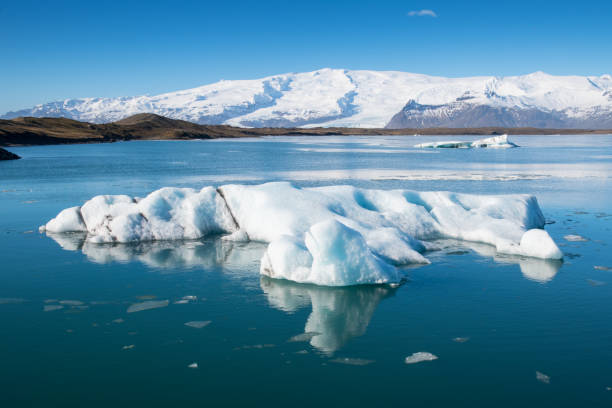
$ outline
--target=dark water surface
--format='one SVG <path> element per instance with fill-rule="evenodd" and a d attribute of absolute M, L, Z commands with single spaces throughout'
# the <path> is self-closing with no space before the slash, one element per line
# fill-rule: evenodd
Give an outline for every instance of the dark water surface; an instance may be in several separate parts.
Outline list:
<path fill-rule="evenodd" d="M 610 406 L 612 402 L 612 285 L 612 198 L 612 136 L 548 136 L 513 138 L 522 148 L 505 150 L 416 150 L 411 145 L 432 139 L 409 137 L 278 138 L 192 142 L 136 142 L 96 145 L 12 148 L 23 160 L 0 163 L 0 404 L 4 407 L 242 406 L 385 405 L 485 407 L 546 406 Z M 39 234 L 37 228 L 64 208 L 77 205 L 97 194 L 126 194 L 140 196 L 163 186 L 196 186 L 260 182 L 289 179 L 298 185 L 354 184 L 362 187 L 457 191 L 482 194 L 535 193 L 550 224 L 546 228 L 567 255 L 562 263 L 496 255 L 490 246 L 446 241 L 444 250 L 426 254 L 433 264 L 409 269 L 409 281 L 398 288 L 379 286 L 328 288 L 260 278 L 258 271 L 265 244 L 233 244 L 213 237 L 197 241 L 113 246 L 87 244 L 80 235 L 52 237 Z M 422 350 L 437 355 L 437 360 L 406 365 L 405 357 Z M 566 241 L 566 235 L 581 235 L 583 241 Z"/>

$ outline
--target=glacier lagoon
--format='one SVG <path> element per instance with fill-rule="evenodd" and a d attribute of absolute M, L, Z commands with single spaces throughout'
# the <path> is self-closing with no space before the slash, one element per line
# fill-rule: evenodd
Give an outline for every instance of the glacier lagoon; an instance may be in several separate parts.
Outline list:
<path fill-rule="evenodd" d="M 202 404 L 218 405 L 410 402 L 417 405 L 458 406 L 537 404 L 608 406 L 612 398 L 610 307 L 612 303 L 612 258 L 608 246 L 612 216 L 612 136 L 573 136 L 513 137 L 520 149 L 428 150 L 412 148 L 434 137 L 297 137 L 181 142 L 135 142 L 98 145 L 47 146 L 10 149 L 25 159 L 0 164 L 0 237 L 4 255 L 0 283 L 1 346 L 5 353 L 2 375 L 5 391 L 0 399 L 10 406 L 38 405 L 61 400 L 75 406 Z M 200 188 L 207 185 L 250 184 L 285 180 L 303 188 L 344 184 L 371 189 L 445 190 L 471 194 L 535 194 L 546 219 L 546 229 L 565 253 L 564 262 L 498 255 L 492 246 L 451 240 L 438 241 L 440 250 L 425 253 L 431 265 L 405 267 L 407 281 L 400 286 L 322 287 L 260 277 L 258 269 L 266 244 L 230 242 L 211 237 L 198 240 L 106 245 L 88 244 L 80 234 L 47 237 L 36 230 L 63 209 L 81 203 L 98 194 L 125 194 L 142 197 L 163 186 Z M 417 364 L 405 364 L 409 356 L 423 356 Z M 369 387 L 354 387 L 369 378 Z"/>

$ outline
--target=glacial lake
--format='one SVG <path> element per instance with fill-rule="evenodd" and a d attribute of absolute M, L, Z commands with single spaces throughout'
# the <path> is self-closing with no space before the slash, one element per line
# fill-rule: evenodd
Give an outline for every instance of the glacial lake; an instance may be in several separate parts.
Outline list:
<path fill-rule="evenodd" d="M 235 140 L 142 142 L 9 148 L 24 159 L 0 163 L 0 354 L 0 404 L 4 407 L 59 406 L 69 407 L 196 406 L 309 406 L 361 404 L 455 407 L 496 406 L 606 407 L 612 405 L 612 179 L 612 135 L 590 136 L 511 136 L 520 149 L 414 149 L 413 144 L 436 140 L 472 140 L 476 137 L 277 137 Z M 536 195 L 547 221 L 546 229 L 566 254 L 563 263 L 497 255 L 490 246 L 448 240 L 444 249 L 426 254 L 433 264 L 409 269 L 407 282 L 397 288 L 378 286 L 327 288 L 259 277 L 259 262 L 266 244 L 225 242 L 213 236 L 197 241 L 111 245 L 88 245 L 78 236 L 53 238 L 39 233 L 38 228 L 62 210 L 100 194 L 144 195 L 163 186 L 195 187 L 233 183 L 254 184 L 285 179 L 299 186 L 348 184 L 367 188 L 441 190 L 481 194 L 529 193 Z M 405 358 L 417 352 L 431 352 L 439 359 L 406 365 Z"/>

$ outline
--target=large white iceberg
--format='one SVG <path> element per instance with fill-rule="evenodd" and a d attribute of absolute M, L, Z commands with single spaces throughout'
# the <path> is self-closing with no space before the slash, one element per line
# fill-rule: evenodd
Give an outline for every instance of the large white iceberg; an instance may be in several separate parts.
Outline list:
<path fill-rule="evenodd" d="M 141 199 L 124 196 L 96 196 L 82 206 L 66 209 L 40 229 L 51 233 L 86 232 L 88 243 L 129 242 L 164 240 L 196 239 L 213 234 L 226 233 L 227 239 L 259 241 L 269 243 L 261 262 L 260 273 L 271 277 L 321 285 L 340 286 L 359 284 L 399 283 L 403 277 L 397 266 L 430 262 L 421 254 L 431 247 L 428 241 L 441 238 L 451 238 L 493 245 L 498 253 L 548 259 L 561 259 L 563 255 L 544 228 L 544 219 L 535 197 L 528 195 L 474 195 L 445 192 L 419 192 L 407 190 L 374 190 L 345 186 L 299 188 L 284 182 L 257 185 L 228 185 L 217 188 L 207 187 L 200 190 L 185 188 L 162 188 Z"/>
<path fill-rule="evenodd" d="M 508 135 L 504 134 L 504 135 L 481 139 L 474 141 L 449 141 L 429 142 L 415 145 L 416 148 L 508 148 L 519 147 L 518 145 L 508 140 Z"/>

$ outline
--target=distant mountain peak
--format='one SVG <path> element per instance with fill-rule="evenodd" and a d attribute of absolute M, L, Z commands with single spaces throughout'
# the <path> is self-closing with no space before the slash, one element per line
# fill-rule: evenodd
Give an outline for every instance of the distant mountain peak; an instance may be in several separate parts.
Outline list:
<path fill-rule="evenodd" d="M 12 118 L 20 116 L 61 117 L 98 123 L 119 121 L 132 115 L 148 112 L 167 117 L 203 124 L 224 124 L 247 127 L 299 127 L 322 126 L 368 127 L 410 127 L 433 126 L 440 127 L 513 126 L 602 128 L 612 127 L 612 77 L 607 74 L 599 76 L 556 76 L 540 71 L 521 76 L 448 78 L 394 71 L 373 71 L 324 68 L 311 72 L 281 74 L 253 80 L 224 80 L 195 88 L 151 96 L 70 99 L 38 105 L 30 109 L 7 113 L 3 118 Z M 159 120 L 149 116 L 144 116 L 137 119 L 150 121 Z"/>

